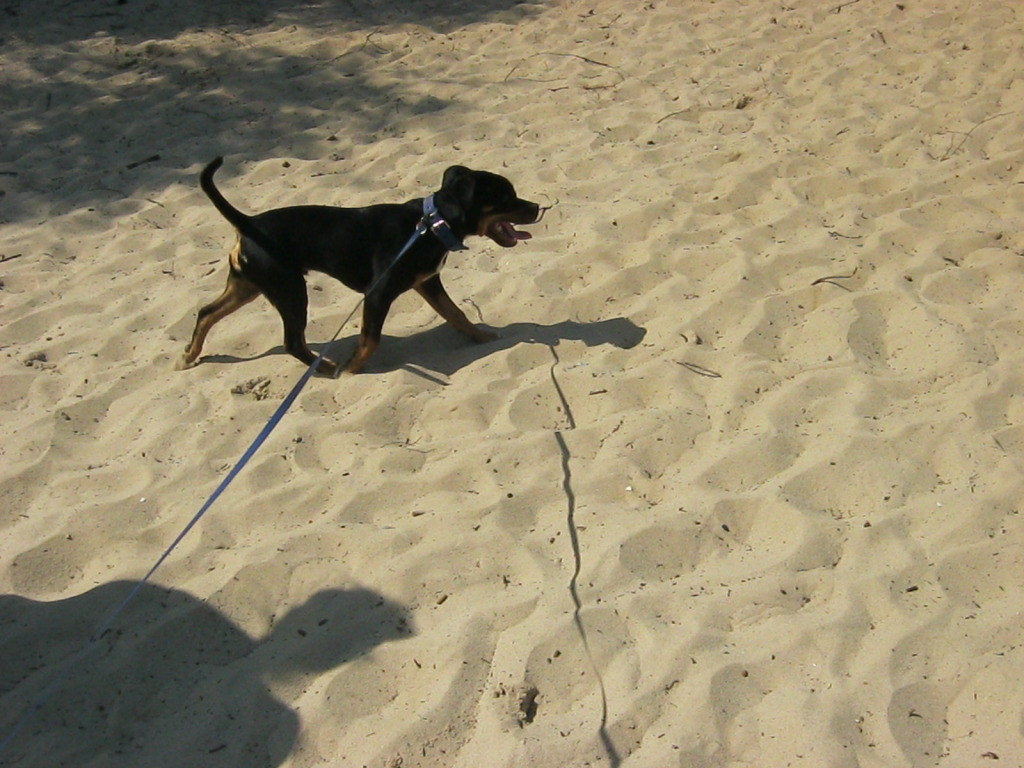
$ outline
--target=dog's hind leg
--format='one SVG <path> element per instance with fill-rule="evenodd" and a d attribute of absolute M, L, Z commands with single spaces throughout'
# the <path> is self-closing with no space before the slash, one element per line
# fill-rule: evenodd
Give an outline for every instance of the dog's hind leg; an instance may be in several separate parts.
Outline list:
<path fill-rule="evenodd" d="M 179 370 L 193 366 L 201 353 L 205 339 L 210 330 L 217 322 L 253 300 L 260 294 L 259 288 L 233 269 L 230 270 L 224 290 L 219 297 L 199 310 L 196 325 L 191 339 L 178 365 Z"/>
<path fill-rule="evenodd" d="M 277 310 L 282 320 L 283 326 L 285 347 L 290 354 L 308 366 L 314 362 L 316 355 L 308 346 L 305 335 L 308 309 L 308 295 L 305 280 L 301 274 L 274 268 L 269 270 L 263 282 L 263 293 Z M 333 361 L 325 357 L 318 364 L 317 373 L 328 376 L 335 376 L 338 365 Z"/>

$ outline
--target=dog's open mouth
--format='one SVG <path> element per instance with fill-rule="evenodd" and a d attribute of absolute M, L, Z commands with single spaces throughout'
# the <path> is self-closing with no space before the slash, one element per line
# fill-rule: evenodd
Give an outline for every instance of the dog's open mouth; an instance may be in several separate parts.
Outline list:
<path fill-rule="evenodd" d="M 514 247 L 519 241 L 529 239 L 533 236 L 528 232 L 517 230 L 512 222 L 504 220 L 495 220 L 487 226 L 484 234 L 495 242 L 503 247 Z"/>

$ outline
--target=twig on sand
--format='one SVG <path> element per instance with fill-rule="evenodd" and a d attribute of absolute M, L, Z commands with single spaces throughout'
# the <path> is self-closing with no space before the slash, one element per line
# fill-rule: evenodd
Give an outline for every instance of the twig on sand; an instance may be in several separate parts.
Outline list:
<path fill-rule="evenodd" d="M 584 86 L 585 89 L 592 90 L 614 87 L 627 79 L 626 75 L 618 68 L 609 64 L 577 54 L 554 52 L 538 52 L 527 57 L 514 66 L 504 77 L 503 82 L 507 82 L 521 65 L 530 59 L 541 56 L 551 56 L 576 59 L 588 64 L 605 68 L 612 70 L 621 78 L 619 83 L 609 85 L 591 86 Z"/>
<path fill-rule="evenodd" d="M 676 361 L 678 364 L 699 375 L 710 378 L 721 378 L 721 374 L 717 372 L 694 363 L 683 361 Z"/>
<path fill-rule="evenodd" d="M 856 268 L 848 275 L 831 275 L 816 279 L 811 284 L 812 286 L 825 283 L 833 285 L 849 292 L 853 290 L 835 281 L 849 279 L 855 276 L 858 268 Z"/>
<path fill-rule="evenodd" d="M 832 13 L 839 14 L 845 7 L 853 5 L 861 1 L 859 0 L 847 0 L 847 2 L 844 2 L 832 9 Z"/>
<path fill-rule="evenodd" d="M 132 170 L 145 164 L 158 161 L 161 159 L 160 154 L 155 154 L 142 160 L 136 161 L 129 163 L 125 166 L 125 170 Z"/>
<path fill-rule="evenodd" d="M 665 115 L 657 120 L 655 124 L 659 124 L 672 117 L 689 112 L 691 108 L 686 108 L 688 109 L 678 110 Z"/>
<path fill-rule="evenodd" d="M 963 136 L 959 143 L 954 144 L 954 140 L 950 138 L 950 146 L 942 156 L 936 157 L 929 153 L 929 156 L 933 159 L 941 162 L 949 159 L 960 151 L 976 129 L 982 125 L 998 118 L 1008 116 L 1012 112 L 1003 112 L 983 119 L 975 124 L 969 131 L 965 132 L 947 131 L 951 136 Z"/>

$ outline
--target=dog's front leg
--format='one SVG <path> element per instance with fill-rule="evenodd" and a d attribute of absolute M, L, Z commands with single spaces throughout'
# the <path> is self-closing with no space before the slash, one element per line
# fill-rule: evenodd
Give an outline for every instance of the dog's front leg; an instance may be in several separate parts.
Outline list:
<path fill-rule="evenodd" d="M 441 282 L 439 275 L 434 275 L 414 286 L 416 290 L 438 314 L 463 334 L 478 342 L 484 342 L 491 341 L 497 338 L 496 334 L 483 330 L 472 323 L 448 295 Z"/>

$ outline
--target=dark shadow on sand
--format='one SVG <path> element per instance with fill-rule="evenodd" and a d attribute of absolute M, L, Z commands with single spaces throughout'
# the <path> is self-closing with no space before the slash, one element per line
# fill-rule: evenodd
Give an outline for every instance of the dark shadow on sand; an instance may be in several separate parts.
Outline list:
<path fill-rule="evenodd" d="M 533 343 L 556 347 L 564 341 L 579 341 L 590 347 L 611 346 L 628 350 L 641 342 L 647 331 L 625 317 L 592 322 L 566 321 L 549 325 L 533 323 L 514 323 L 503 327 L 481 326 L 498 333 L 500 338 L 490 342 L 475 345 L 444 324 L 404 338 L 388 337 L 383 340 L 376 354 L 367 364 L 366 373 L 383 373 L 399 368 L 408 368 L 412 366 L 449 377 L 464 367 L 497 352 L 507 350 L 520 344 Z M 340 356 L 343 360 L 354 344 L 354 339 L 339 345 L 341 352 Z"/>
<path fill-rule="evenodd" d="M 264 638 L 252 639 L 220 611 L 184 592 L 146 584 L 109 631 L 71 671 L 61 686 L 27 723 L 0 758 L 0 764 L 40 768 L 99 766 L 118 768 L 143 765 L 218 768 L 276 768 L 285 762 L 300 732 L 298 714 L 268 691 L 266 677 L 285 678 L 329 670 L 370 652 L 376 645 L 412 634 L 408 610 L 367 589 L 323 590 L 279 619 Z M 136 584 L 122 581 L 105 584 L 76 597 L 42 603 L 15 595 L 0 595 L 0 737 L 1 741 L 70 658 L 79 652 L 94 629 L 125 597 Z"/>
<path fill-rule="evenodd" d="M 565 321 L 550 325 L 531 323 L 516 323 L 500 328 L 486 325 L 480 326 L 498 333 L 500 337 L 493 341 L 477 345 L 442 323 L 422 332 L 405 337 L 383 335 L 380 347 L 368 363 L 362 375 L 382 374 L 403 368 L 439 383 L 444 382 L 432 374 L 449 377 L 464 367 L 499 351 L 506 350 L 523 343 L 537 343 L 553 347 L 564 341 L 581 341 L 589 347 L 609 345 L 627 350 L 640 343 L 646 334 L 646 330 L 625 317 L 592 322 Z M 282 356 L 282 365 L 292 365 L 296 378 L 303 372 L 302 365 L 286 352 L 283 346 L 276 346 L 260 354 L 245 358 L 222 354 L 203 355 L 199 364 L 233 364 L 270 356 Z M 330 348 L 329 356 L 343 364 L 354 350 L 357 335 L 337 340 Z M 310 348 L 318 353 L 326 347 L 324 343 L 310 342 Z"/>
<path fill-rule="evenodd" d="M 512 25 L 540 7 L 515 0 L 326 0 L 319 2 L 212 0 L 205 2 L 151 2 L 147 0 L 6 0 L 0 4 L 0 51 L 11 63 L 0 71 L 0 222 L 40 221 L 74 211 L 93 211 L 99 219 L 157 210 L 163 191 L 177 184 L 195 187 L 198 167 L 218 154 L 257 159 L 297 157 L 319 160 L 326 175 L 358 146 L 401 135 L 424 114 L 449 110 L 452 120 L 474 120 L 459 101 L 414 93 L 399 80 L 383 83 L 374 73 L 379 64 L 415 54 L 416 34 L 444 33 L 481 19 Z M 325 46 L 309 45 L 310 29 L 319 32 Z M 247 32 L 273 32 L 254 46 Z M 379 30 L 398 30 L 397 37 L 385 38 Z M 414 24 L 426 31 L 403 28 Z"/>
<path fill-rule="evenodd" d="M 157 3 L 150 0 L 74 0 L 67 2 L 48 0 L 5 0 L 1 8 L 6 36 L 41 43 L 65 43 L 105 34 L 116 37 L 128 44 L 172 37 L 188 30 L 207 28 L 225 29 L 229 31 L 272 24 L 300 26 L 327 20 L 342 20 L 356 28 L 372 28 L 395 24 L 419 24 L 439 32 L 446 32 L 473 21 L 508 13 L 527 13 L 537 4 L 523 0 L 311 0 L 208 0 L 204 2 Z"/>

